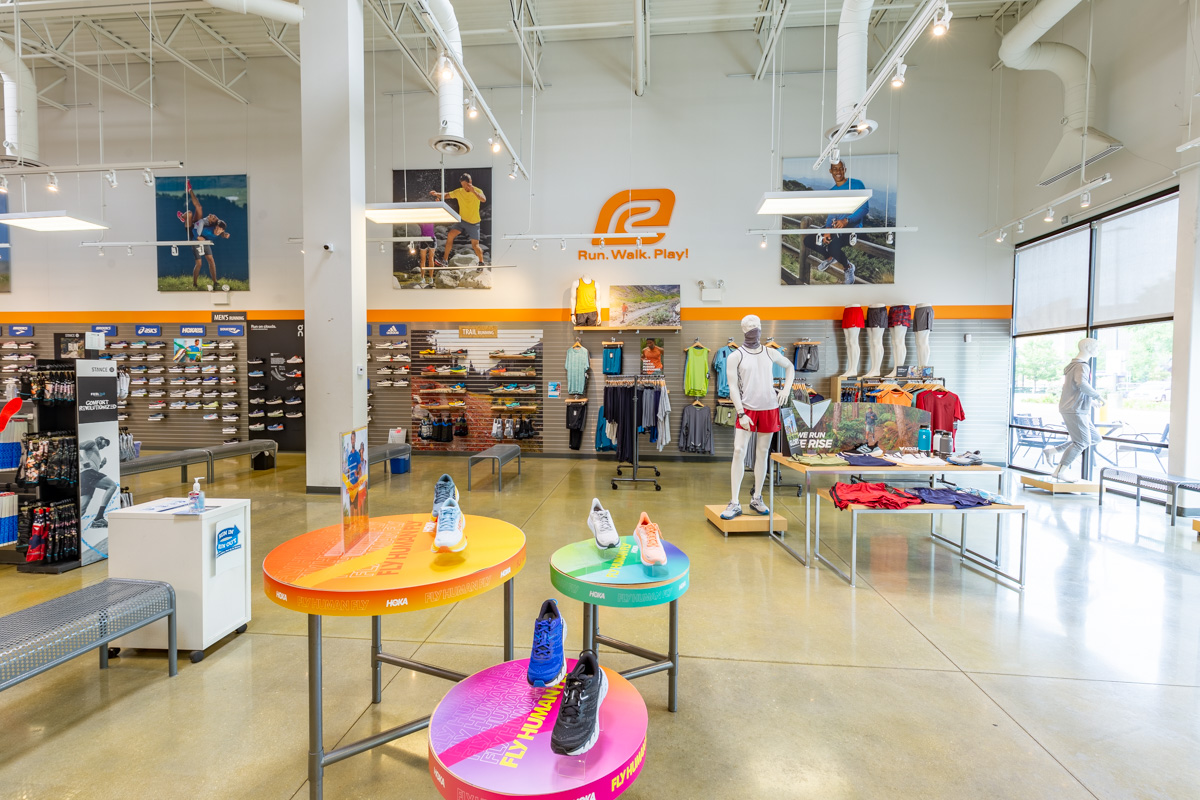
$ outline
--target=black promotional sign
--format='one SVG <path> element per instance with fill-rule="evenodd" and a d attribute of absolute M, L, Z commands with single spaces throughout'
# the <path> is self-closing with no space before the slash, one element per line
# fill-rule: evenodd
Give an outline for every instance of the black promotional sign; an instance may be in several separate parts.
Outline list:
<path fill-rule="evenodd" d="M 280 451 L 301 452 L 305 449 L 305 418 L 306 410 L 304 382 L 304 323 L 299 320 L 257 320 L 248 323 L 247 342 L 248 365 L 247 370 L 251 415 L 262 410 L 263 416 L 249 416 L 250 439 L 265 438 L 277 441 Z M 254 429 L 259 424 L 265 427 L 261 430 Z"/>
<path fill-rule="evenodd" d="M 120 468 L 117 393 L 117 368 L 113 362 L 105 360 L 77 360 L 76 365 L 76 385 L 78 434 L 80 539 L 82 564 L 108 558 L 107 514 L 119 507 Z"/>

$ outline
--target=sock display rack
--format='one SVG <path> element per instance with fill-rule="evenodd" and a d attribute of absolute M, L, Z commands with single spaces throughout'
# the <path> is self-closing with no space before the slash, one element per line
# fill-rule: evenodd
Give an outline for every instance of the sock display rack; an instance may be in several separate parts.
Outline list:
<path fill-rule="evenodd" d="M 541 330 L 497 330 L 495 338 L 463 338 L 460 329 L 446 330 L 414 330 L 410 339 L 411 363 L 411 441 L 415 449 L 478 452 L 500 441 L 519 444 L 526 451 L 541 452 L 543 399 L 542 382 L 543 343 Z"/>
<path fill-rule="evenodd" d="M 401 427 L 407 430 L 410 443 L 416 422 L 411 416 L 411 377 L 413 356 L 407 336 L 398 335 L 386 336 L 368 336 L 368 354 L 367 371 L 369 379 L 368 415 L 369 423 L 368 437 L 370 445 L 387 444 L 390 430 Z"/>

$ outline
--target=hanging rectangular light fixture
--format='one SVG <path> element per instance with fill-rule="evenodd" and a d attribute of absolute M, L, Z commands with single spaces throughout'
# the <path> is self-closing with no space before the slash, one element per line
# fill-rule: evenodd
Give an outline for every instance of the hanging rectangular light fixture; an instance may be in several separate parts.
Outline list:
<path fill-rule="evenodd" d="M 407 202 L 367 204 L 365 208 L 366 218 L 373 222 L 385 224 L 419 224 L 423 223 L 450 224 L 461 221 L 459 215 L 445 202 L 429 201 L 427 202 Z"/>
<path fill-rule="evenodd" d="M 108 230 L 108 225 L 81 217 L 70 215 L 64 210 L 53 211 L 21 212 L 0 214 L 0 223 L 36 231 L 47 232 L 93 230 Z"/>
<path fill-rule="evenodd" d="M 849 214 L 855 212 L 872 197 L 873 189 L 855 190 L 802 191 L 780 192 L 765 192 L 757 210 L 758 215 Z"/>

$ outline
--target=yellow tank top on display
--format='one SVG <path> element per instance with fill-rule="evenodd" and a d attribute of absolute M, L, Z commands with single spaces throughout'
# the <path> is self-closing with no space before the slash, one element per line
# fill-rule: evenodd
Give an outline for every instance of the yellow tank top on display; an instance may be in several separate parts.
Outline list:
<path fill-rule="evenodd" d="M 576 295 L 576 302 L 574 310 L 576 314 L 592 313 L 597 311 L 597 295 L 595 282 L 587 283 L 581 279 L 577 282 Z"/>

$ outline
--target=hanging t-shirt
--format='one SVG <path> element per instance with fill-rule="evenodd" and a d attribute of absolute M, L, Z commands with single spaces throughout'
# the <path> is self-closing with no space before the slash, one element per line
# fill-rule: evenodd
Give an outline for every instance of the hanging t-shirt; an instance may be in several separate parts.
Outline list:
<path fill-rule="evenodd" d="M 708 392 L 708 378 L 709 368 L 708 355 L 710 351 L 705 347 L 698 345 L 687 348 L 684 375 L 685 395 L 704 397 Z"/>
<path fill-rule="evenodd" d="M 885 404 L 912 406 L 913 400 L 911 395 L 898 387 L 894 387 L 875 394 L 876 403 Z"/>
<path fill-rule="evenodd" d="M 718 350 L 714 356 L 712 362 L 712 369 L 717 377 L 717 397 L 721 398 L 725 398 L 729 397 L 729 386 L 727 376 L 727 359 L 737 348 L 732 345 L 726 345 Z"/>
<path fill-rule="evenodd" d="M 772 376 L 773 380 L 780 381 L 784 379 L 786 375 L 786 358 L 784 364 L 772 359 Z M 779 353 L 782 357 L 782 349 L 774 347 L 769 347 L 769 349 Z"/>
<path fill-rule="evenodd" d="M 567 374 L 567 394 L 583 394 L 586 390 L 586 379 L 589 366 L 589 352 L 581 345 L 569 347 L 567 351 L 565 367 Z"/>
<path fill-rule="evenodd" d="M 954 431 L 954 423 L 966 419 L 959 397 L 955 393 L 945 390 L 932 390 L 923 392 L 917 399 L 916 407 L 930 412 L 931 416 L 931 427 L 935 430 Z"/>
<path fill-rule="evenodd" d="M 593 313 L 597 311 L 597 295 L 595 282 L 586 282 L 582 279 L 579 279 L 576 286 L 575 305 L 574 313 L 579 314 Z"/>

